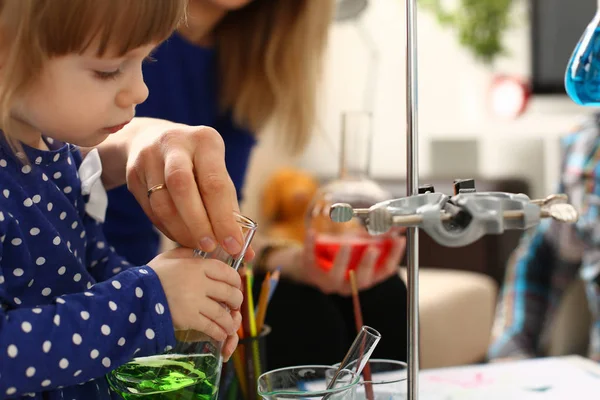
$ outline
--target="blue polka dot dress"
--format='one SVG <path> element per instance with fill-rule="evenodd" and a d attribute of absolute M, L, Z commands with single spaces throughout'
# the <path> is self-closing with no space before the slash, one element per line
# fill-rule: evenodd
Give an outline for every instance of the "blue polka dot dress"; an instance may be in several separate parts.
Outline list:
<path fill-rule="evenodd" d="M 100 224 L 85 211 L 89 196 L 83 196 L 78 171 L 82 161 L 80 151 L 73 145 L 48 142 L 51 151 L 24 148 L 29 163 L 24 163 L 13 152 L 4 140 L 0 140 L 0 306 L 0 398 L 73 399 L 118 399 L 118 395 L 110 392 L 105 374 L 136 356 L 159 354 L 175 344 L 172 322 L 164 292 L 156 274 L 147 266 L 131 267 L 106 244 Z"/>

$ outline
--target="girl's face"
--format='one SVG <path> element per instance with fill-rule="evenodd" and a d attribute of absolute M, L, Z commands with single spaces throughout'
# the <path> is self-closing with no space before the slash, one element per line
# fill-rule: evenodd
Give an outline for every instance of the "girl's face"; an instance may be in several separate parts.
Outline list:
<path fill-rule="evenodd" d="M 142 71 L 142 63 L 156 45 L 151 44 L 133 50 L 122 57 L 97 57 L 94 45 L 89 48 L 94 50 L 79 54 L 72 54 L 51 59 L 45 64 L 39 78 L 35 80 L 26 94 L 19 98 L 11 114 L 22 128 L 15 132 L 17 139 L 35 147 L 39 142 L 39 135 L 43 134 L 59 141 L 72 143 L 84 147 L 89 147 L 99 144 L 111 134 L 117 132 L 135 116 L 135 105 L 142 103 L 148 97 L 148 90 L 143 80 Z"/>

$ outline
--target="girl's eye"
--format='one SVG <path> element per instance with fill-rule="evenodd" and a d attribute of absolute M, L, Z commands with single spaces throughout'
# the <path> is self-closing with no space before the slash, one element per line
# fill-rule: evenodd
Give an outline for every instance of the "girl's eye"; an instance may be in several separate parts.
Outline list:
<path fill-rule="evenodd" d="M 95 71 L 96 76 L 100 79 L 103 80 L 115 79 L 120 75 L 122 71 L 118 69 L 114 71 Z"/>
<path fill-rule="evenodd" d="M 120 67 L 120 68 L 113 71 L 94 71 L 94 72 L 97 77 L 98 78 L 102 80 L 108 80 L 115 79 L 119 77 L 123 71 L 123 67 Z M 154 58 L 149 55 L 144 60 L 144 62 L 152 62 L 156 61 Z"/>

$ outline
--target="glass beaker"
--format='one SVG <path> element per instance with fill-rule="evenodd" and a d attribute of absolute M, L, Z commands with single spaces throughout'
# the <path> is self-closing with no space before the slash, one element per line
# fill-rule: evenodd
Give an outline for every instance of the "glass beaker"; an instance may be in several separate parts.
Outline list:
<path fill-rule="evenodd" d="M 360 374 L 381 338 L 379 332 L 367 326 L 363 326 L 360 330 L 344 358 L 337 367 L 331 366 L 326 367 L 320 366 L 301 366 L 278 369 L 261 375 L 258 380 L 258 393 L 265 399 L 325 399 L 329 400 L 338 399 L 353 399 L 356 391 L 356 385 L 360 379 Z M 354 370 L 346 367 L 351 366 Z"/>
<path fill-rule="evenodd" d="M 572 100 L 580 105 L 589 106 L 600 106 L 600 10 L 587 27 L 580 40 L 576 46 L 567 66 L 565 77 L 565 88 L 567 93 Z"/>
<path fill-rule="evenodd" d="M 332 366 L 312 365 L 299 366 L 277 369 L 261 375 L 258 380 L 258 393 L 263 399 L 272 400 L 305 399 L 353 400 L 355 397 L 356 386 L 361 378 L 357 374 L 349 370 L 341 370 L 333 388 L 327 390 L 327 378 L 333 376 L 336 372 L 338 368 Z"/>
<path fill-rule="evenodd" d="M 375 236 L 369 234 L 360 219 L 355 218 L 345 223 L 334 223 L 329 216 L 330 206 L 335 203 L 347 203 L 356 208 L 368 208 L 374 204 L 392 198 L 391 194 L 369 178 L 371 145 L 372 140 L 371 127 L 371 114 L 367 112 L 347 112 L 342 115 L 342 124 L 339 174 L 337 178 L 323 185 L 315 196 L 307 213 L 307 227 L 315 232 L 315 259 L 318 266 L 325 270 L 331 269 L 338 252 L 343 245 L 349 245 L 351 249 L 348 271 L 356 269 L 367 249 L 371 246 L 379 247 L 380 253 L 375 268 L 381 268 L 393 246 L 393 238 L 391 233 Z"/>
<path fill-rule="evenodd" d="M 371 375 L 371 379 L 366 382 L 362 376 L 357 387 L 355 397 L 356 400 L 402 400 L 406 399 L 407 387 L 406 383 L 407 375 L 407 364 L 401 361 L 382 359 L 370 359 L 368 363 L 370 368 Z M 350 363 L 347 368 L 353 372 L 356 366 Z M 370 399 L 367 395 L 369 392 L 373 394 Z M 339 364 L 333 366 L 338 368 Z"/>
<path fill-rule="evenodd" d="M 145 357 L 138 357 L 109 373 L 108 378 L 111 387 L 125 399 L 136 399 L 148 396 L 155 400 L 212 400 L 217 398 L 222 365 L 222 342 L 218 342 L 204 333 L 193 330 L 182 330 L 174 332 L 177 341 L 175 347 L 164 354 Z M 193 253 L 197 257 L 217 259 L 237 270 L 242 262 L 258 225 L 250 219 L 236 213 L 236 218 L 244 238 L 243 250 L 238 254 L 232 256 L 220 247 L 209 253 L 197 250 Z"/>

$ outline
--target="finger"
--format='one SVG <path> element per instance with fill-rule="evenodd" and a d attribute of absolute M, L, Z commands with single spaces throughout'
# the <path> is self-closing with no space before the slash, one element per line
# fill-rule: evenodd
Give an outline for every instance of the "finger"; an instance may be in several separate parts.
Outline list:
<path fill-rule="evenodd" d="M 179 227 L 180 231 L 186 229 L 190 233 L 194 241 L 193 247 L 198 247 L 207 252 L 213 251 L 216 246 L 215 236 L 210 222 L 195 181 L 194 168 L 191 157 L 187 151 L 183 148 L 171 146 L 168 153 L 165 154 L 166 158 L 164 169 L 165 181 L 173 203 L 183 225 Z M 174 229 L 169 229 L 173 233 Z"/>
<path fill-rule="evenodd" d="M 373 246 L 369 246 L 361 258 L 361 260 L 357 269 L 356 277 L 358 290 L 362 290 L 370 287 L 372 282 L 376 264 L 381 252 L 378 248 Z"/>
<path fill-rule="evenodd" d="M 216 260 L 206 260 L 204 262 L 209 262 L 205 266 L 205 272 L 206 276 L 212 280 L 224 283 L 235 288 L 241 289 L 241 278 L 239 272 L 230 267 L 224 263 L 220 261 Z"/>
<path fill-rule="evenodd" d="M 402 236 L 400 237 L 395 237 L 393 240 L 393 244 L 389 254 L 388 255 L 386 262 L 394 267 L 398 267 L 406 249 L 406 237 Z"/>
<path fill-rule="evenodd" d="M 236 328 L 236 332 L 238 331 L 242 323 L 242 315 L 240 311 L 234 310 L 230 312 L 234 322 L 234 324 Z"/>
<path fill-rule="evenodd" d="M 398 274 L 398 267 L 391 263 L 390 264 L 386 264 L 386 266 L 382 268 L 375 271 L 374 272 L 370 285 L 371 287 L 384 281 L 385 281 L 392 276 Z"/>
<path fill-rule="evenodd" d="M 343 244 L 336 255 L 334 262 L 331 269 L 328 274 L 328 278 L 331 291 L 337 291 L 341 287 L 344 282 L 347 271 L 351 253 L 351 248 L 349 244 Z"/>
<path fill-rule="evenodd" d="M 407 228 L 405 227 L 393 227 L 390 229 L 390 233 L 402 236 L 405 235 L 406 235 Z"/>
<path fill-rule="evenodd" d="M 206 293 L 210 298 L 222 303 L 226 304 L 230 309 L 234 310 L 238 310 L 241 306 L 243 299 L 243 294 L 239 289 L 224 283 L 220 282 L 214 282 L 206 288 Z"/>
<path fill-rule="evenodd" d="M 243 239 L 241 230 L 235 219 L 233 212 L 239 209 L 235 188 L 228 174 L 225 163 L 224 145 L 221 136 L 215 131 L 210 128 L 202 127 L 202 131 L 199 135 L 200 141 L 198 145 L 199 151 L 195 152 L 194 160 L 196 181 L 205 207 L 217 240 L 227 252 L 233 255 L 237 254 L 242 250 Z"/>
<path fill-rule="evenodd" d="M 193 319 L 193 321 L 190 325 L 190 328 L 200 332 L 204 333 L 219 342 L 225 340 L 228 336 L 227 330 L 222 327 L 212 319 L 206 316 L 202 313 L 198 313 Z M 216 306 L 220 308 L 227 314 L 228 314 L 226 310 L 218 304 L 213 301 L 207 299 L 206 303 L 212 303 Z"/>
<path fill-rule="evenodd" d="M 386 260 L 385 267 L 375 271 L 373 280 L 377 283 L 381 282 L 385 280 L 398 272 L 399 264 L 404 254 L 406 247 L 406 237 L 398 237 L 393 239 L 393 244 L 389 254 L 388 255 Z"/>
<path fill-rule="evenodd" d="M 171 239 L 173 239 L 172 235 L 168 231 L 157 216 L 153 212 L 147 192 L 149 187 L 146 182 L 145 171 L 144 173 L 145 167 L 142 163 L 137 163 L 127 174 L 127 188 L 133 195 L 151 221 L 157 228 Z M 160 169 L 162 172 L 162 165 Z"/>
<path fill-rule="evenodd" d="M 239 338 L 236 332 L 235 334 L 228 336 L 223 346 L 222 351 L 223 360 L 224 362 L 228 362 L 230 358 L 236 349 L 239 341 Z"/>
<path fill-rule="evenodd" d="M 256 256 L 256 254 L 252 246 L 249 246 L 246 252 L 244 257 L 244 261 L 249 262 L 253 261 Z"/>
<path fill-rule="evenodd" d="M 161 184 L 165 185 L 165 188 L 155 191 L 148 196 L 148 193 L 146 196 L 153 214 L 160 224 L 156 225 L 164 228 L 170 239 L 175 241 L 187 247 L 196 248 L 198 244 L 194 241 L 179 212 L 172 198 L 172 193 L 177 191 L 170 186 L 178 186 L 170 183 L 165 171 L 165 165 L 162 161 L 152 162 L 147 164 L 143 171 L 145 181 L 147 190 Z"/>
<path fill-rule="evenodd" d="M 334 292 L 333 286 L 329 275 L 330 271 L 327 271 L 319 267 L 315 254 L 316 238 L 315 230 L 309 228 L 306 232 L 303 248 L 301 251 L 301 257 L 299 263 L 300 271 L 296 271 L 296 278 L 318 288 L 324 293 L 328 294 Z M 294 267 L 294 263 L 292 261 L 292 268 Z"/>
<path fill-rule="evenodd" d="M 204 298 L 201 303 L 199 308 L 200 310 L 200 314 L 214 322 L 217 325 L 228 335 L 230 335 L 237 331 L 237 327 L 235 326 L 234 321 L 230 312 L 224 305 L 212 299 Z"/>
<path fill-rule="evenodd" d="M 316 266 L 315 253 L 316 235 L 313 229 L 308 229 L 305 235 L 304 247 L 305 253 L 305 263 L 309 269 L 312 269 Z"/>
<path fill-rule="evenodd" d="M 150 200 L 150 206 L 156 222 L 151 218 L 152 223 L 171 240 L 183 246 L 190 248 L 197 248 L 196 243 L 181 218 L 178 214 L 175 206 L 171 199 L 170 195 L 164 189 L 160 191 L 165 191 L 166 195 L 160 194 L 161 200 Z M 155 196 L 153 193 L 151 197 Z"/>

